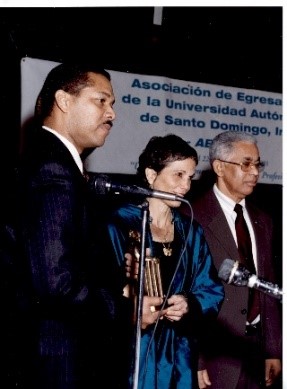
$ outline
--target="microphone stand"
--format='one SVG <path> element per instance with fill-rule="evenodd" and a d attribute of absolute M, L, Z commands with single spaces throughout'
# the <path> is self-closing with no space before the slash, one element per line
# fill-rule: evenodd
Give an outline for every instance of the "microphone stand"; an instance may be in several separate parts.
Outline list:
<path fill-rule="evenodd" d="M 145 261 L 146 239 L 147 225 L 149 218 L 149 205 L 148 201 L 145 201 L 142 206 L 142 228 L 141 235 L 140 254 L 139 259 L 138 282 L 138 292 L 136 308 L 136 320 L 135 343 L 135 360 L 133 378 L 133 389 L 137 389 L 138 387 L 139 366 L 140 352 L 141 329 L 142 317 L 142 311 L 144 291 Z"/>

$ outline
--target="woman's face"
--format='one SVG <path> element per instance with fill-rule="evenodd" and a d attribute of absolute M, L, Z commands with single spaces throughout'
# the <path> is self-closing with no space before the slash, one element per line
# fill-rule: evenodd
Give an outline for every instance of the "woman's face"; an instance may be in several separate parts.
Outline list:
<path fill-rule="evenodd" d="M 148 181 L 150 185 L 151 189 L 164 191 L 179 196 L 184 197 L 190 189 L 191 185 L 191 181 L 195 173 L 196 166 L 196 162 L 190 158 L 186 158 L 188 159 L 178 161 L 170 162 L 160 173 L 156 173 L 153 169 L 146 169 L 146 173 Z M 171 206 L 179 206 L 181 202 L 163 200 Z"/>

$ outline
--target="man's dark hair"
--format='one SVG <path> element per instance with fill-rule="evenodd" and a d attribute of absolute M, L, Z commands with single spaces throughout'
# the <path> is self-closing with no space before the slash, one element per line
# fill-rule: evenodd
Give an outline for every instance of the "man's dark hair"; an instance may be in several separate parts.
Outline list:
<path fill-rule="evenodd" d="M 110 82 L 111 79 L 110 74 L 104 69 L 92 64 L 79 64 L 63 63 L 53 68 L 47 76 L 37 99 L 35 107 L 35 119 L 41 123 L 48 116 L 49 116 L 53 108 L 56 90 L 62 90 L 73 95 L 77 95 L 83 88 L 89 86 L 90 79 L 89 78 L 89 73 L 95 73 L 100 74 L 107 78 Z"/>

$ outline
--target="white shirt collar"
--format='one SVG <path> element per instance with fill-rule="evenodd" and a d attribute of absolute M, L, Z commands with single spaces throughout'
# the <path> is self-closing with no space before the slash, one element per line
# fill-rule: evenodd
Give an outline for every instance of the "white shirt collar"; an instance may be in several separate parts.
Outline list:
<path fill-rule="evenodd" d="M 224 209 L 228 209 L 231 213 L 233 211 L 236 204 L 232 199 L 227 196 L 221 191 L 219 189 L 216 184 L 214 184 L 213 189 L 216 196 L 220 203 L 224 208 Z M 245 208 L 245 198 L 238 203 L 244 208 Z"/>

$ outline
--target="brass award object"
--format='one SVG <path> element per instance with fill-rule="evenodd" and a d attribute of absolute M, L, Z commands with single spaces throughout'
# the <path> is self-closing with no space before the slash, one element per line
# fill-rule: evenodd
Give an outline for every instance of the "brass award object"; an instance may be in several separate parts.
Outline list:
<path fill-rule="evenodd" d="M 160 269 L 160 263 L 159 259 L 155 257 L 147 256 L 145 259 L 145 279 L 144 286 L 146 295 L 154 297 L 164 297 L 163 293 L 161 276 Z M 132 253 L 137 261 L 139 261 L 140 255 L 139 249 L 140 239 L 140 234 L 138 231 L 130 230 L 129 233 L 130 242 L 130 246 L 132 250 Z"/>

